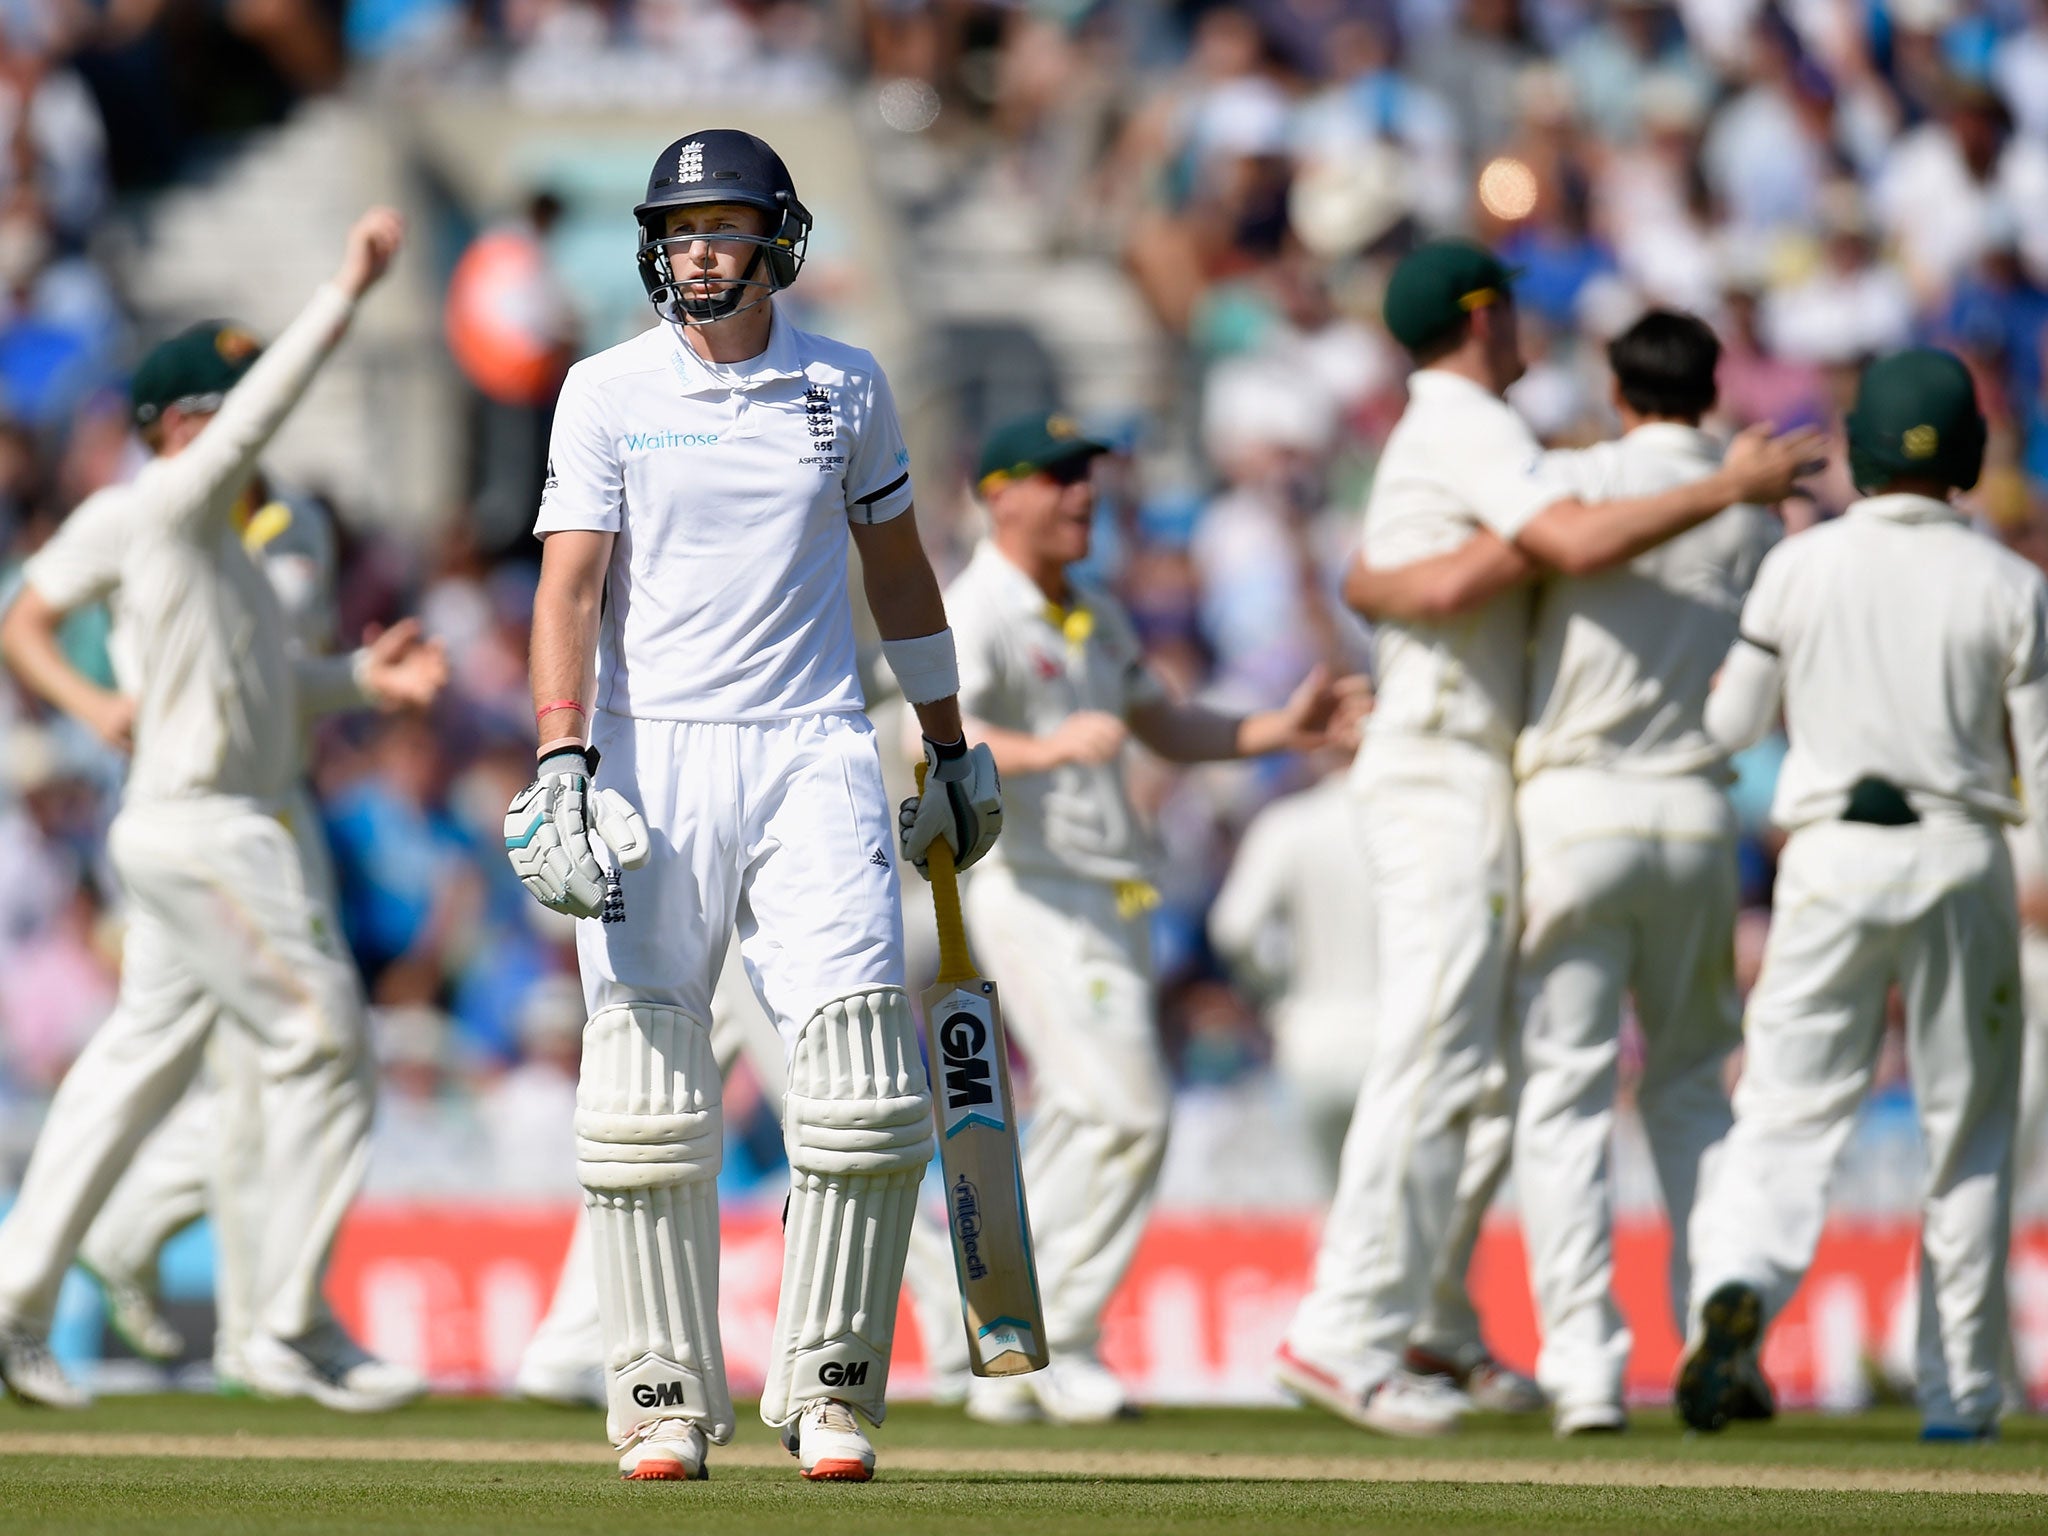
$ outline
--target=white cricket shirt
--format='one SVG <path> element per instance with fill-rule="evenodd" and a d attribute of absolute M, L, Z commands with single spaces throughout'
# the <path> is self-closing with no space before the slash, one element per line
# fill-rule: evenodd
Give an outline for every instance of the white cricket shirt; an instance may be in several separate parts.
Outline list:
<path fill-rule="evenodd" d="M 1544 453 L 1528 426 L 1505 401 L 1457 374 L 1424 368 L 1410 376 L 1408 406 L 1390 435 L 1376 469 L 1364 516 L 1362 547 L 1369 564 L 1390 568 L 1451 551 L 1484 526 L 1510 543 L 1534 516 L 1566 494 L 1543 476 Z M 1464 739 L 1507 755 L 1523 722 L 1529 596 L 1516 590 L 1496 598 L 1477 611 L 1442 623 L 1385 621 L 1375 628 L 1377 704 L 1366 728 L 1371 735 L 1416 734 Z"/>
<path fill-rule="evenodd" d="M 2020 822 L 2004 694 L 2048 675 L 2048 581 L 2026 560 L 1972 530 L 1949 504 L 1916 495 L 1890 494 L 1858 501 L 1840 518 L 1784 541 L 1765 557 L 1741 617 L 1741 639 L 1779 657 L 1789 747 L 1774 801 L 1773 820 L 1786 829 L 1839 817 L 1857 780 L 1874 775 L 1899 787 L 1923 818 L 1956 811 Z"/>
<path fill-rule="evenodd" d="M 352 303 L 333 287 L 323 287 L 234 389 L 202 434 L 177 456 L 153 460 L 127 485 L 106 488 L 85 500 L 25 566 L 23 579 L 59 611 L 105 597 L 113 609 L 116 682 L 137 701 L 134 753 L 123 798 L 129 805 L 219 795 L 276 805 L 296 785 L 301 769 L 301 722 L 290 628 L 272 586 L 246 550 L 232 515 L 262 449 L 296 403 L 348 321 Z"/>
<path fill-rule="evenodd" d="M 989 541 L 983 541 L 944 595 L 961 677 L 960 704 L 966 715 L 1003 729 L 1044 737 L 1075 712 L 1096 710 L 1123 718 L 1132 706 L 1158 696 L 1158 684 L 1144 665 L 1136 631 L 1116 598 L 1101 589 L 1076 585 L 1071 608 L 1060 610 Z M 988 857 L 1021 871 L 1068 874 L 1109 881 L 1143 879 L 1147 844 L 1124 791 L 1121 764 L 1064 765 L 1047 773 L 1009 776 L 1003 783 L 1004 826 Z"/>
<path fill-rule="evenodd" d="M 1712 680 L 1735 637 L 1742 603 L 1765 553 L 1779 537 L 1778 521 L 1764 508 L 1741 504 L 1726 510 L 1627 564 L 1586 577 L 1552 576 L 1537 591 L 1531 637 L 1529 721 L 1516 746 L 1516 774 L 1525 778 L 1546 767 L 1589 766 L 1650 775 L 1692 774 L 1718 769 L 1726 754 L 1705 730 L 1703 715 Z M 1722 449 L 1707 433 L 1676 423 L 1649 423 L 1608 444 L 1547 455 L 1546 476 L 1586 503 L 1651 495 L 1704 479 L 1719 467 Z"/>
<path fill-rule="evenodd" d="M 848 522 L 879 523 L 902 514 L 913 502 L 907 455 L 889 386 L 871 353 L 792 327 L 777 313 L 766 350 L 753 360 L 727 365 L 708 364 L 666 323 L 573 366 L 556 408 L 537 536 L 573 529 L 615 532 L 599 646 L 596 707 L 637 718 L 732 722 L 862 709 L 848 581 Z"/>

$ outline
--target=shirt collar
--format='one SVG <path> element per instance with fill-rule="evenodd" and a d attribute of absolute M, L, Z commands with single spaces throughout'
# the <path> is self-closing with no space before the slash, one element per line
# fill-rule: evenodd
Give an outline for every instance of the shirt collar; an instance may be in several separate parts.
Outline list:
<path fill-rule="evenodd" d="M 671 365 L 684 396 L 717 396 L 739 391 L 750 392 L 772 384 L 804 377 L 804 370 L 795 340 L 794 330 L 777 309 L 773 312 L 768 343 L 764 351 L 753 358 L 730 364 L 713 364 L 702 359 L 688 343 L 680 326 L 668 323 Z"/>
<path fill-rule="evenodd" d="M 1046 617 L 1057 629 L 1059 622 L 1050 615 L 1068 613 L 1048 598 L 1029 575 L 1011 561 L 992 540 L 984 538 L 972 559 L 974 564 L 987 566 L 994 596 L 1016 611 Z M 1070 595 L 1073 599 L 1072 611 L 1085 611 L 1085 598 L 1070 585 Z"/>
<path fill-rule="evenodd" d="M 1461 374 L 1434 367 L 1416 369 L 1409 377 L 1408 388 L 1411 399 L 1433 398 L 1453 403 L 1461 401 L 1483 401 L 1495 407 L 1505 408 L 1506 403 L 1501 397 Z"/>
<path fill-rule="evenodd" d="M 1650 422 L 1640 425 L 1625 435 L 1622 440 L 1653 452 L 1693 458 L 1709 463 L 1719 463 L 1723 453 L 1720 443 L 1708 433 L 1696 427 L 1674 422 Z"/>
<path fill-rule="evenodd" d="M 1951 503 L 1912 493 L 1888 493 L 1863 498 L 1851 504 L 1847 510 L 1849 514 L 1863 514 L 1901 523 L 1966 522 L 1964 515 Z"/>

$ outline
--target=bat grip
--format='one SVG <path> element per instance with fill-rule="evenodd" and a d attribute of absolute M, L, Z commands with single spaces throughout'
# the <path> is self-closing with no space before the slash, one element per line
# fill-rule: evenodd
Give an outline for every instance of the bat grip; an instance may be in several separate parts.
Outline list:
<path fill-rule="evenodd" d="M 943 837 L 935 840 L 926 852 L 926 875 L 932 891 L 940 949 L 938 982 L 950 985 L 966 981 L 975 974 L 965 932 L 953 850 Z M 928 764 L 920 763 L 915 769 L 917 786 L 921 797 L 924 791 Z"/>

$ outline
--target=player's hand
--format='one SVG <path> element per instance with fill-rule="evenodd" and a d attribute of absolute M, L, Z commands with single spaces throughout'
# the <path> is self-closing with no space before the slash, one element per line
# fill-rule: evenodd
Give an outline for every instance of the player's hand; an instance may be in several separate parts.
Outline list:
<path fill-rule="evenodd" d="M 343 261 L 334 279 L 335 285 L 352 299 L 360 298 L 386 274 L 403 243 L 405 226 L 402 215 L 390 207 L 378 206 L 368 210 L 359 217 L 348 233 Z"/>
<path fill-rule="evenodd" d="M 504 835 L 508 859 L 525 888 L 544 906 L 579 918 L 600 917 L 609 922 L 623 919 L 622 902 L 596 855 L 592 840 L 603 842 L 621 869 L 639 868 L 651 853 L 651 839 L 644 818 L 614 789 L 591 790 L 596 753 L 582 749 L 563 749 L 541 760 L 536 781 L 516 795 L 505 816 Z"/>
<path fill-rule="evenodd" d="M 1722 472 L 1729 480 L 1733 502 L 1774 503 L 1792 494 L 1800 477 L 1817 471 L 1826 464 L 1827 448 L 1825 437 L 1807 428 L 1776 435 L 1768 426 L 1759 424 L 1745 429 L 1732 440 L 1723 458 Z"/>
<path fill-rule="evenodd" d="M 1095 766 L 1112 762 L 1121 753 L 1129 737 L 1128 727 L 1120 717 L 1103 711 L 1079 711 L 1067 717 L 1045 741 L 1056 765 L 1068 764 Z"/>
<path fill-rule="evenodd" d="M 927 739 L 924 744 L 927 768 L 924 793 L 903 800 L 898 817 L 904 857 L 928 877 L 927 860 L 930 846 L 942 837 L 953 850 L 956 867 L 964 870 L 982 857 L 994 843 L 1003 823 L 999 777 L 993 757 L 986 745 L 965 746 L 963 741 L 951 755 L 941 755 L 941 748 Z"/>
<path fill-rule="evenodd" d="M 387 629 L 372 628 L 366 632 L 360 671 L 361 683 L 373 702 L 382 710 L 423 709 L 431 705 L 448 682 L 449 667 L 445 649 L 438 640 L 425 640 L 419 620 L 408 617 Z"/>
<path fill-rule="evenodd" d="M 90 708 L 81 718 L 97 738 L 110 748 L 124 755 L 132 753 L 137 704 L 132 697 L 113 691 L 100 691 Z"/>
<path fill-rule="evenodd" d="M 1371 680 L 1363 674 L 1351 674 L 1337 679 L 1332 687 L 1339 697 L 1325 730 L 1326 744 L 1355 752 L 1362 743 L 1364 725 L 1377 701 Z"/>
<path fill-rule="evenodd" d="M 1345 699 L 1355 689 L 1348 678 L 1341 683 L 1332 678 L 1329 668 L 1319 663 L 1310 670 L 1276 714 L 1281 736 L 1277 750 L 1312 751 L 1326 744 L 1332 723 Z"/>

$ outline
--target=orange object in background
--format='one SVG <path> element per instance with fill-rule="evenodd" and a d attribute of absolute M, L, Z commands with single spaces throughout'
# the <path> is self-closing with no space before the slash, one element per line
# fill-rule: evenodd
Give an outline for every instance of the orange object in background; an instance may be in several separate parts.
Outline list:
<path fill-rule="evenodd" d="M 513 406 L 545 406 L 553 401 L 572 358 L 573 320 L 540 240 L 530 229 L 515 225 L 484 232 L 463 253 L 451 278 L 444 308 L 444 334 L 460 370 L 477 389 L 494 401 Z"/>
<path fill-rule="evenodd" d="M 574 1208 L 364 1204 L 344 1224 L 330 1277 L 330 1295 L 342 1319 L 371 1349 L 425 1370 L 439 1391 L 501 1392 L 549 1299 L 574 1220 Z M 1186 1403 L 1279 1402 L 1269 1374 L 1272 1354 L 1307 1283 L 1318 1225 L 1314 1215 L 1238 1217 L 1175 1214 L 1155 1218 L 1105 1322 L 1104 1355 L 1146 1401 Z M 1784 1405 L 1854 1408 L 1866 1400 L 1866 1363 L 1911 1342 L 1917 1232 L 1908 1220 L 1831 1223 L 1808 1281 L 1770 1333 L 1763 1361 Z M 740 1396 L 758 1392 L 764 1372 L 781 1268 L 779 1205 L 728 1208 L 722 1229 L 721 1322 L 733 1391 Z M 1621 1221 L 1617 1233 L 1618 1293 L 1636 1337 L 1627 1386 L 1637 1402 L 1665 1402 L 1679 1347 L 1666 1298 L 1667 1235 L 1661 1220 Z M 1489 1222 L 1475 1256 L 1471 1287 L 1493 1347 L 1510 1365 L 1532 1368 L 1538 1341 L 1518 1225 L 1507 1217 Z M 2010 1278 L 2019 1363 L 2037 1400 L 2048 1394 L 2048 1225 L 2034 1224 L 2016 1232 Z M 915 1314 L 906 1297 L 892 1373 L 891 1391 L 910 1399 L 929 1390 Z"/>

